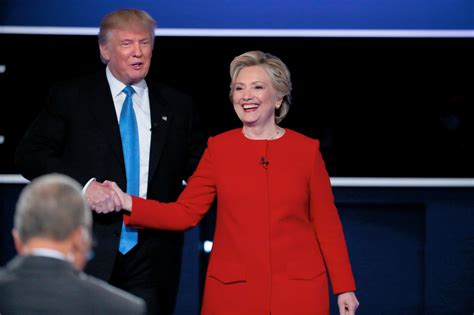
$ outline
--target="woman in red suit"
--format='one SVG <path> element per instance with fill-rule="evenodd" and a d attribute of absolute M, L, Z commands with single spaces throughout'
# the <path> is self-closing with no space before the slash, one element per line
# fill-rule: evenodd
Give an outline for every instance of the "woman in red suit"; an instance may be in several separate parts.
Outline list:
<path fill-rule="evenodd" d="M 319 150 L 319 142 L 291 130 L 277 126 L 287 113 L 290 105 L 291 81 L 289 71 L 283 62 L 274 56 L 256 50 L 237 56 L 230 65 L 231 83 L 230 96 L 236 113 L 243 124 L 243 128 L 229 131 L 209 139 L 207 148 L 196 171 L 176 203 L 162 203 L 127 195 L 112 183 L 120 197 L 123 208 L 131 212 L 125 221 L 130 225 L 172 230 L 183 230 L 196 226 L 217 196 L 217 218 L 214 242 L 207 273 L 202 312 L 206 315 L 248 315 L 329 314 L 328 275 L 331 281 L 333 293 L 338 295 L 339 314 L 354 314 L 359 304 L 354 293 L 355 286 L 340 220 L 335 205 L 328 175 Z"/>

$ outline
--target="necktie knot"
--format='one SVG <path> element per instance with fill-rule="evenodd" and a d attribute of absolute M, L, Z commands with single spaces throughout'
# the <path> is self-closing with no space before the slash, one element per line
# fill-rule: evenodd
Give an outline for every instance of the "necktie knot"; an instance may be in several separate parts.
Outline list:
<path fill-rule="evenodd" d="M 128 97 L 132 96 L 135 92 L 132 86 L 128 85 L 123 89 L 123 91 L 126 95 Z"/>

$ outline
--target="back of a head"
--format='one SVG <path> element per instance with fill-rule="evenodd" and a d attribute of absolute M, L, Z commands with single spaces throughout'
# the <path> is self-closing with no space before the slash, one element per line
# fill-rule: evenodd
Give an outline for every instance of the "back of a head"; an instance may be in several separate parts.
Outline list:
<path fill-rule="evenodd" d="M 71 273 L 69 268 L 64 268 L 61 260 L 48 258 L 48 266 L 42 256 L 41 260 L 28 260 L 21 258 L 9 269 L 8 277 L 0 278 L 0 314 L 107 314 L 111 313 L 140 314 L 145 312 L 138 312 L 145 309 L 144 303 L 137 298 L 91 277 L 87 277 L 81 274 Z M 83 240 L 83 233 L 75 233 L 86 229 L 90 231 L 92 221 L 91 212 L 82 194 L 81 184 L 68 176 L 57 174 L 50 174 L 39 177 L 26 186 L 21 193 L 17 204 L 14 221 L 14 227 L 20 240 L 24 243 L 34 243 L 35 239 L 42 245 L 54 243 L 71 244 L 70 252 L 64 253 L 66 260 L 78 267 L 78 261 L 84 259 L 82 250 L 86 249 L 85 243 L 77 247 L 78 235 Z M 46 248 L 61 252 L 61 248 L 39 246 L 35 249 Z"/>
<path fill-rule="evenodd" d="M 39 237 L 60 242 L 64 240 L 74 231 L 79 227 L 84 227 L 90 231 L 92 219 L 90 211 L 84 198 L 83 198 L 80 184 L 73 179 L 67 176 L 58 174 L 48 174 L 40 177 L 34 180 L 24 188 L 20 195 L 16 208 L 14 220 L 14 227 L 21 241 L 26 244 L 30 239 Z"/>

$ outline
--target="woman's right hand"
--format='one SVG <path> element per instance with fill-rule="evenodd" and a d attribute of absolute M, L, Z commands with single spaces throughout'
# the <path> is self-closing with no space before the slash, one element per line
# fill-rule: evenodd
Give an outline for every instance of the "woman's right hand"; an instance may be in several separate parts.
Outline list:
<path fill-rule="evenodd" d="M 115 182 L 111 181 L 105 181 L 104 180 L 103 185 L 110 188 L 114 190 L 120 200 L 121 204 L 121 209 L 129 211 L 131 211 L 132 207 L 132 199 L 130 195 L 122 191 L 118 185 Z"/>
<path fill-rule="evenodd" d="M 122 208 L 122 201 L 116 191 L 110 187 L 106 186 L 102 183 L 98 182 L 94 179 L 95 180 L 91 181 L 84 193 L 87 202 L 91 209 L 98 213 L 103 214 L 116 211 L 120 211 Z"/>

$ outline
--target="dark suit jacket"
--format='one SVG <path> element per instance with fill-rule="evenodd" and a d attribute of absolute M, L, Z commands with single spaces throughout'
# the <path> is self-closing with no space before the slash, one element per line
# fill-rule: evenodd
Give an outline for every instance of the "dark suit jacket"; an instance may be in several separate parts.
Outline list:
<path fill-rule="evenodd" d="M 76 179 L 83 185 L 92 177 L 96 177 L 98 181 L 115 180 L 122 189 L 126 190 L 126 179 L 119 127 L 109 86 L 104 71 L 92 76 L 84 77 L 55 86 L 52 90 L 46 107 L 34 122 L 17 148 L 15 162 L 23 176 L 30 179 L 52 172 L 64 173 Z M 152 127 L 147 198 L 163 201 L 175 201 L 182 189 L 182 180 L 188 178 L 192 173 L 199 160 L 205 145 L 205 139 L 198 125 L 198 121 L 190 98 L 171 88 L 148 81 L 149 95 Z M 176 295 L 178 283 L 182 240 L 182 234 L 177 232 L 150 230 L 141 230 L 139 234 L 139 242 L 146 242 L 147 252 L 151 257 L 154 277 L 153 281 L 166 290 L 172 297 Z M 86 268 L 86 272 L 107 281 L 110 277 L 117 252 L 121 229 L 122 213 L 99 214 L 94 213 L 94 235 L 96 239 L 95 257 Z"/>
<path fill-rule="evenodd" d="M 9 263 L 6 268 L 0 271 L 0 315 L 19 314 L 145 314 L 145 305 L 144 301 L 124 291 L 115 288 L 100 280 L 96 279 L 78 271 L 68 262 L 53 258 L 33 256 L 18 256 Z"/>

